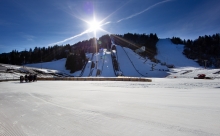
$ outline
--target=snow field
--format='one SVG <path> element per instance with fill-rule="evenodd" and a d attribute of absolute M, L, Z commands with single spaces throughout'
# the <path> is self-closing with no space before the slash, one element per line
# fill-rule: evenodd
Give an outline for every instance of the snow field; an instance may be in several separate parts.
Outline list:
<path fill-rule="evenodd" d="M 122 71 L 124 76 L 139 77 L 163 77 L 161 78 L 167 77 L 171 78 L 175 77 L 182 78 L 193 78 L 200 74 L 206 74 L 206 76 L 214 78 L 220 78 L 219 69 L 205 69 L 201 67 L 194 61 L 187 58 L 182 54 L 184 45 L 176 45 L 171 42 L 170 39 L 160 39 L 157 44 L 158 54 L 156 57 L 158 59 L 163 63 L 170 65 L 174 65 L 176 67 L 170 70 L 165 66 L 159 63 L 157 64 L 151 61 L 146 58 L 141 57 L 132 50 L 128 48 L 121 47 L 120 45 L 116 45 L 117 50 L 118 51 L 114 53 L 118 61 L 120 71 Z M 69 70 L 65 70 L 65 65 L 66 59 L 63 59 L 55 61 L 49 62 L 32 64 L 28 64 L 24 67 L 20 66 L 16 66 L 1 64 L 8 67 L 8 68 L 12 67 L 21 71 L 28 71 L 33 68 L 46 73 L 63 73 L 72 76 L 78 76 L 87 77 L 89 76 L 96 77 L 97 69 L 102 70 L 99 76 L 106 77 L 115 77 L 114 70 L 112 64 L 112 60 L 110 52 L 105 49 L 101 49 L 97 54 L 90 53 L 86 53 L 86 57 L 90 59 L 89 60 L 82 74 L 82 70 L 81 70 L 71 74 Z M 17 75 L 13 75 L 7 74 L 8 76 L 0 77 L 0 79 L 17 78 Z M 98 66 L 91 69 L 92 61 Z M 32 68 L 27 69 L 27 66 L 32 67 Z M 154 66 L 153 71 L 152 69 L 152 65 Z"/>
<path fill-rule="evenodd" d="M 40 68 L 47 69 L 56 70 L 62 72 L 62 71 L 67 73 L 71 72 L 68 70 L 67 71 L 65 67 L 66 59 L 65 57 L 64 59 L 62 59 L 54 61 L 41 63 L 28 64 L 24 65 L 28 67 Z"/>
<path fill-rule="evenodd" d="M 94 54 L 93 61 L 95 63 L 95 67 L 93 68 L 92 69 L 92 74 L 91 76 L 95 77 L 97 72 L 97 69 L 99 69 L 101 73 L 100 74 L 99 76 L 104 77 L 115 77 L 115 76 L 112 63 L 111 53 L 106 51 L 105 49 L 96 54 Z"/>
<path fill-rule="evenodd" d="M 148 58 L 144 58 L 137 54 L 132 50 L 128 48 L 124 48 L 124 49 L 128 55 L 131 61 L 134 65 L 134 66 L 139 73 L 142 75 L 140 76 L 151 77 L 165 77 L 169 74 L 165 71 L 168 71 L 168 68 L 165 66 L 160 65 L 162 64 L 157 64 L 153 62 L 151 62 Z M 155 70 L 152 70 L 152 64 L 155 65 L 153 69 Z"/>
<path fill-rule="evenodd" d="M 106 52 L 105 57 L 103 59 L 104 62 L 103 63 L 102 71 L 101 76 L 104 77 L 115 77 L 115 75 L 112 62 L 111 52 Z"/>
<path fill-rule="evenodd" d="M 174 78 L 172 77 L 179 78 L 192 78 L 197 77 L 198 74 L 205 74 L 207 78 L 208 77 L 211 77 L 213 79 L 220 78 L 220 69 L 206 69 L 202 68 L 188 67 L 179 67 L 181 68 L 177 68 L 171 69 L 171 71 L 170 73 L 169 71 L 170 75 L 166 77 L 170 78 Z"/>
<path fill-rule="evenodd" d="M 123 74 L 123 75 L 127 76 L 136 77 L 141 77 L 141 75 L 137 72 L 132 64 L 123 48 L 123 47 L 117 45 L 116 48 L 117 51 L 116 52 L 118 56 L 117 60 L 119 64 L 121 70 Z"/>
<path fill-rule="evenodd" d="M 157 43 L 157 51 L 158 55 L 155 57 L 158 59 L 163 63 L 165 62 L 166 64 L 173 65 L 176 67 L 184 67 L 189 66 L 196 67 L 200 67 L 196 62 L 190 59 L 186 58 L 186 56 L 182 53 L 184 48 L 184 45 L 177 45 L 172 43 L 170 39 L 160 39 Z"/>
<path fill-rule="evenodd" d="M 125 82 L 89 81 L 85 82 L 77 81 L 73 82 L 69 81 L 40 81 L 32 83 L 19 83 L 18 81 L 6 82 L 0 82 L 0 135 L 45 135 L 49 136 L 56 135 L 119 135 L 131 136 L 135 135 L 139 136 L 143 135 L 186 136 L 215 136 L 220 135 L 220 124 L 219 120 L 220 116 L 220 104 L 219 80 L 205 80 L 183 79 L 165 79 L 154 78 L 152 82 Z"/>
<path fill-rule="evenodd" d="M 82 77 L 88 77 L 90 73 L 91 69 L 92 61 L 89 60 L 86 65 L 85 69 L 82 75 Z"/>

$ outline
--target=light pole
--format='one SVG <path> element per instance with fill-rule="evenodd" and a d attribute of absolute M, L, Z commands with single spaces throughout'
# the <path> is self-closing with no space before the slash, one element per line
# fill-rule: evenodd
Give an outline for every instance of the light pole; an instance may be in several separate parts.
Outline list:
<path fill-rule="evenodd" d="M 25 63 L 25 55 L 24 57 L 24 65 Z"/>
<path fill-rule="evenodd" d="M 42 51 L 41 53 L 41 70 L 42 68 Z"/>
<path fill-rule="evenodd" d="M 218 58 L 217 61 L 217 67 L 219 67 L 220 69 L 220 58 Z"/>
<path fill-rule="evenodd" d="M 220 33 L 218 34 L 219 38 L 218 36 L 219 42 L 219 47 L 220 45 Z"/>
<path fill-rule="evenodd" d="M 204 60 L 205 64 L 205 70 L 206 68 L 206 64 L 208 60 Z"/>

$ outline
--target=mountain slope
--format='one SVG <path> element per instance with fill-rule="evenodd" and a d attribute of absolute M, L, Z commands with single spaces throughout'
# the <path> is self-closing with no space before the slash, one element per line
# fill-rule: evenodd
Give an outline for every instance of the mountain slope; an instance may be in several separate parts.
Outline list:
<path fill-rule="evenodd" d="M 138 72 L 139 74 L 140 72 L 141 76 L 148 77 L 166 77 L 168 75 L 167 70 L 168 72 L 168 68 L 167 67 L 162 65 L 158 63 L 159 64 L 150 61 L 148 58 L 144 58 L 135 53 L 134 51 L 128 48 L 124 48 L 125 51 L 133 64 L 133 65 Z M 153 69 L 152 67 L 153 64 Z"/>
<path fill-rule="evenodd" d="M 25 66 L 38 68 L 51 69 L 60 71 L 65 73 L 69 73 L 70 71 L 65 69 L 66 58 L 64 58 L 59 60 L 48 62 L 38 63 L 30 64 L 26 64 Z"/>
<path fill-rule="evenodd" d="M 137 72 L 132 64 L 123 48 L 124 47 L 122 47 L 118 45 L 117 47 L 116 45 L 116 49 L 118 57 L 117 60 L 118 58 L 118 62 L 121 70 L 124 76 L 129 76 L 140 77 L 141 75 Z"/>
<path fill-rule="evenodd" d="M 101 76 L 108 77 L 115 77 L 115 75 L 112 63 L 111 52 L 105 52 L 105 57 L 103 58 L 104 60 L 103 59 L 104 63 L 103 64 Z"/>
<path fill-rule="evenodd" d="M 91 69 L 92 61 L 91 62 L 93 55 L 92 53 L 88 53 L 89 54 L 86 54 L 87 59 L 88 57 L 88 61 L 82 74 L 82 77 L 88 77 L 90 73 Z"/>
<path fill-rule="evenodd" d="M 128 48 L 123 47 L 119 45 L 116 45 L 117 55 L 116 57 L 120 67 L 120 69 L 124 76 L 143 77 L 165 77 L 169 75 L 169 74 L 173 74 L 179 77 L 188 77 L 186 76 L 193 77 L 197 75 L 194 71 L 201 68 L 196 62 L 185 57 L 182 53 L 184 46 L 182 45 L 176 45 L 171 42 L 170 39 L 160 39 L 157 44 L 157 49 L 158 53 L 156 57 L 161 63 L 157 63 L 151 62 L 148 58 L 144 58 L 135 53 L 134 51 Z M 86 77 L 91 76 L 95 77 L 98 71 L 99 75 L 97 76 L 108 77 L 115 77 L 114 70 L 112 64 L 111 52 L 107 52 L 107 49 L 104 49 L 95 54 L 90 53 L 86 54 L 89 60 L 82 74 L 82 77 Z M 28 64 L 25 66 L 52 69 L 57 70 L 64 73 L 69 73 L 69 70 L 65 70 L 65 63 L 66 59 L 63 59 L 55 61 L 42 63 L 32 64 Z M 166 66 L 161 64 L 162 62 L 167 64 L 174 65 L 175 69 L 170 72 Z M 76 76 L 80 76 L 81 70 L 70 75 Z M 91 69 L 92 60 L 96 66 Z M 112 40 L 112 46 L 114 43 Z M 207 73 L 204 70 L 203 73 Z M 173 73 L 179 73 L 179 75 Z M 99 72 L 100 69 L 100 74 Z M 185 73 L 183 74 L 180 73 Z"/>
<path fill-rule="evenodd" d="M 182 53 L 184 48 L 184 45 L 179 44 L 177 45 L 172 43 L 170 39 L 161 39 L 157 42 L 156 47 L 157 45 L 157 53 L 156 58 L 162 62 L 170 65 L 174 65 L 176 67 L 187 67 L 185 66 L 199 67 L 199 65 L 194 61 L 190 59 L 186 58 L 186 56 Z"/>

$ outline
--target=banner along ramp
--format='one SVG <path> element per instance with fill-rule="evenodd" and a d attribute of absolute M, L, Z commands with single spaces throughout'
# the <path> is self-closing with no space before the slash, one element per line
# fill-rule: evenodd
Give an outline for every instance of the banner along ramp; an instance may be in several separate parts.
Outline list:
<path fill-rule="evenodd" d="M 131 62 L 123 48 L 124 47 L 118 46 L 116 46 L 116 52 L 118 56 L 118 61 L 121 71 L 122 71 L 124 76 L 140 77 L 141 76 L 136 70 L 132 64 L 132 62 Z"/>
<path fill-rule="evenodd" d="M 101 52 L 101 51 L 98 53 L 94 54 L 93 61 L 95 65 L 95 66 L 91 71 L 90 75 L 93 77 L 97 76 L 98 69 L 99 71 L 100 69 L 100 72 L 103 66 L 103 59 L 105 55 L 105 52 Z"/>
<path fill-rule="evenodd" d="M 144 77 L 165 77 L 169 74 L 165 71 L 168 71 L 167 67 L 160 64 L 155 63 L 148 59 L 149 58 L 144 58 L 137 54 L 132 50 L 128 48 L 123 48 L 128 56 L 130 60 L 133 64 L 134 67 L 138 73 Z"/>
<path fill-rule="evenodd" d="M 90 60 L 92 60 L 93 57 L 93 53 L 86 53 L 86 57 Z"/>
<path fill-rule="evenodd" d="M 92 62 L 91 60 L 93 59 L 93 53 L 86 53 L 86 57 L 88 58 L 88 63 L 87 61 L 86 65 L 82 71 L 83 73 L 82 72 L 81 77 L 88 77 L 90 74 Z"/>
<path fill-rule="evenodd" d="M 101 76 L 108 77 L 115 77 L 115 75 L 112 62 L 111 53 L 112 52 L 105 52 L 105 55 L 103 59 L 103 63 Z"/>
<path fill-rule="evenodd" d="M 82 77 L 88 77 L 90 73 L 92 62 L 93 61 L 88 61 L 85 67 L 84 71 L 82 75 Z"/>

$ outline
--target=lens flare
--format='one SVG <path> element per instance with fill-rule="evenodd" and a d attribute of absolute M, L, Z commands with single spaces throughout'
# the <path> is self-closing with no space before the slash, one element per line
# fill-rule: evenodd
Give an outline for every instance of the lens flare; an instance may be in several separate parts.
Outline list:
<path fill-rule="evenodd" d="M 94 19 L 94 20 L 88 23 L 89 25 L 89 30 L 94 32 L 95 31 L 100 30 L 101 29 L 101 25 L 100 22 L 99 22 Z"/>

